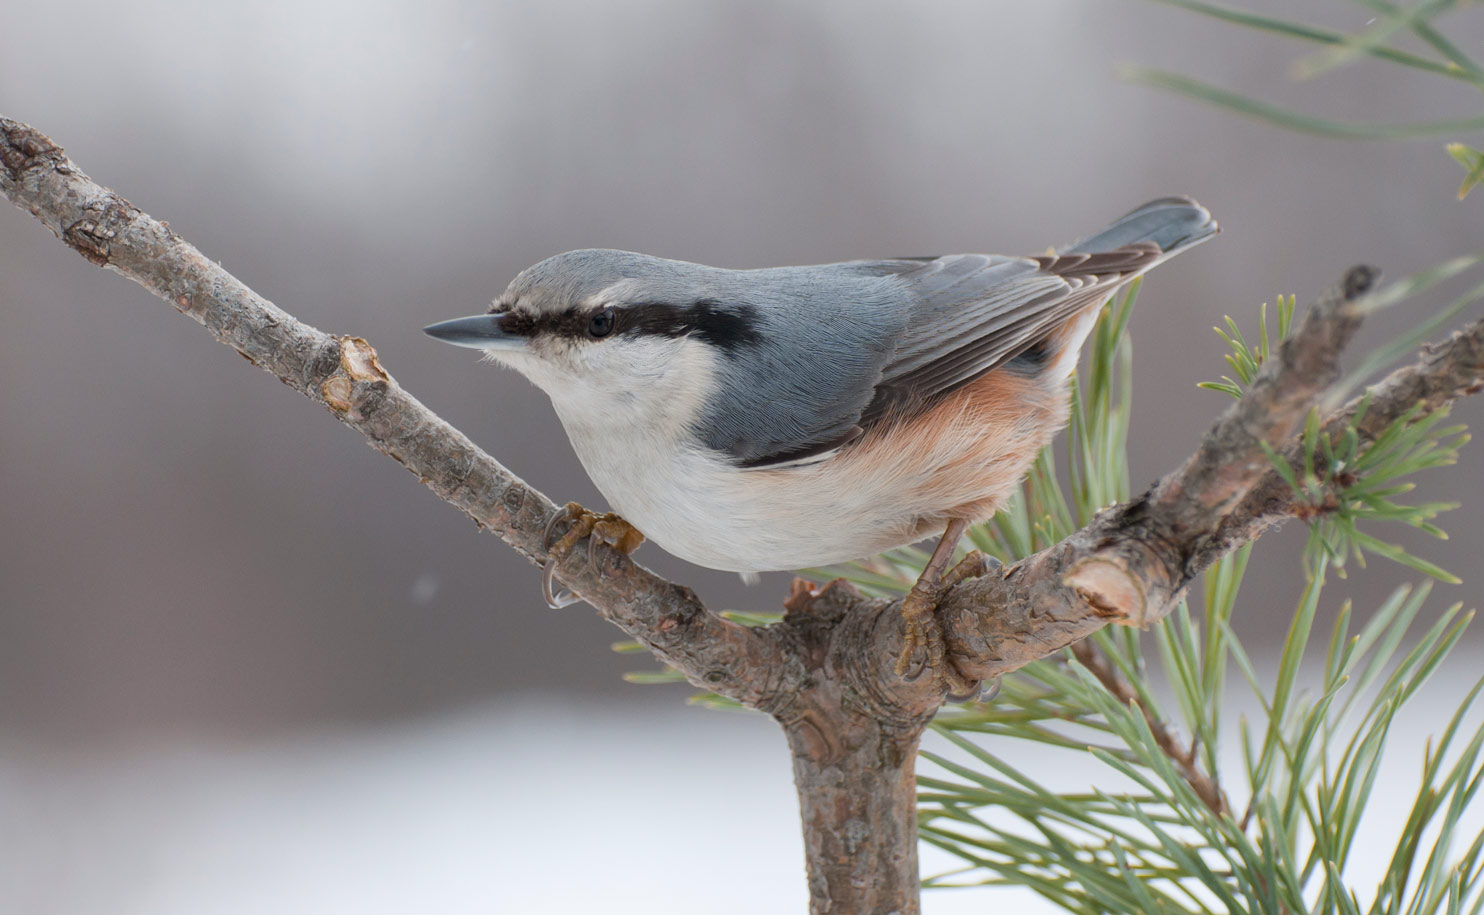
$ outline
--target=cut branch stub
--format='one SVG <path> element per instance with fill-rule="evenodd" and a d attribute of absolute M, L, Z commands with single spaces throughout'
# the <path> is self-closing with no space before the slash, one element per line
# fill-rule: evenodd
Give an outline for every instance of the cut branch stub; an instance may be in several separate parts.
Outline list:
<path fill-rule="evenodd" d="M 1078 597 L 1098 614 L 1113 622 L 1140 627 L 1145 625 L 1147 604 L 1143 582 L 1129 571 L 1124 565 L 1105 556 L 1096 556 L 1078 561 L 1063 579 L 1063 584 L 1076 592 Z"/>

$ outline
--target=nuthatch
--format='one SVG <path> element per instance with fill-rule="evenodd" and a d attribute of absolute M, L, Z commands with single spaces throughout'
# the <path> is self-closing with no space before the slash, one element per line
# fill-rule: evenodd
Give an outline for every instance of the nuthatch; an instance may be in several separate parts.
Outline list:
<path fill-rule="evenodd" d="M 934 535 L 942 536 L 921 578 L 902 604 L 907 636 L 897 673 L 930 669 L 950 687 L 967 686 L 943 660 L 942 635 L 932 615 L 944 586 L 944 569 L 966 527 L 992 515 L 1068 417 L 1069 379 L 1101 306 L 1128 281 L 1219 231 L 1207 210 L 1187 197 L 1154 200 L 1057 253 L 1031 257 L 967 254 L 747 270 L 722 269 L 616 250 L 579 250 L 551 257 L 521 272 L 486 314 L 434 324 L 424 330 L 439 340 L 476 349 L 522 374 L 548 394 L 587 473 L 621 517 L 669 552 L 704 567 L 748 573 L 818 566 L 859 559 Z M 575 525 L 552 550 L 558 557 L 584 536 L 594 535 L 628 552 L 641 540 L 621 519 L 574 510 Z M 549 561 L 544 590 L 551 595 Z"/>

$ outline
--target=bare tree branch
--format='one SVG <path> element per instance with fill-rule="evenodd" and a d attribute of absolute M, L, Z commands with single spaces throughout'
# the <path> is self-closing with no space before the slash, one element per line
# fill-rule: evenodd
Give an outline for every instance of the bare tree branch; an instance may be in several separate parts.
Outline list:
<path fill-rule="evenodd" d="M 658 577 L 618 553 L 601 547 L 591 568 L 586 550 L 573 550 L 557 569 L 560 580 L 695 684 L 769 713 L 783 725 L 793 754 L 802 813 L 813 912 L 919 911 L 913 764 L 920 735 L 944 698 L 928 677 L 906 682 L 892 671 L 903 639 L 903 620 L 894 602 L 867 599 L 840 581 L 821 588 L 797 581 L 782 624 L 756 629 L 734 624 L 707 610 L 689 589 Z M 956 586 L 938 612 L 955 665 L 970 676 L 987 680 L 1057 651 L 1111 622 L 1145 626 L 1168 613 L 1195 575 L 1222 555 L 1295 513 L 1292 493 L 1273 472 L 1260 443 L 1286 450 L 1304 417 L 1337 374 L 1338 355 L 1361 321 L 1355 302 L 1370 288 L 1375 272 L 1358 267 L 1317 304 L 1244 396 L 1215 424 L 1193 456 L 1142 497 L 1105 510 L 1068 539 L 1009 568 Z M 23 124 L 0 117 L 0 193 L 33 215 L 85 258 L 134 280 L 207 327 L 216 338 L 317 403 L 418 476 L 425 485 L 535 563 L 547 560 L 542 536 L 556 507 L 398 386 L 365 339 L 326 335 L 264 300 L 159 222 L 83 174 L 48 137 Z M 1477 323 L 1373 388 L 1360 433 L 1371 437 L 1419 402 L 1429 412 L 1484 386 L 1484 324 Z M 1331 431 L 1343 429 L 1356 407 L 1353 403 L 1326 420 Z"/>
<path fill-rule="evenodd" d="M 545 561 L 543 534 L 556 506 L 401 388 L 364 339 L 326 335 L 266 301 L 168 228 L 113 192 L 91 181 L 48 137 L 23 124 L 0 117 L 0 192 L 36 217 L 85 259 L 130 278 L 205 326 L 220 341 L 330 411 L 337 419 L 361 433 L 372 447 L 402 464 L 438 495 L 537 564 Z M 559 578 L 589 601 L 602 615 L 644 643 L 697 684 L 752 705 L 765 705 L 778 684 L 770 680 L 784 666 L 774 640 L 766 634 L 725 620 L 705 609 L 690 589 L 666 581 L 611 551 L 599 550 L 601 570 L 588 568 L 586 550 L 578 550 L 559 568 Z"/>

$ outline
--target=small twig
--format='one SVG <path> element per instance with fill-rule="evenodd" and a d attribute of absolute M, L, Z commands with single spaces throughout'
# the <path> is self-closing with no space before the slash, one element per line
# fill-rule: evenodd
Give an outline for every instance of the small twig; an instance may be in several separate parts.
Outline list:
<path fill-rule="evenodd" d="M 1164 476 L 1149 498 L 1153 505 L 1177 508 L 1182 504 L 1202 507 L 1207 515 L 1224 515 L 1265 473 L 1269 460 L 1261 444 L 1285 443 L 1297 433 L 1314 404 L 1340 376 L 1339 355 L 1362 324 L 1360 301 L 1373 287 L 1379 272 L 1365 265 L 1351 268 L 1338 284 L 1321 296 L 1307 311 L 1302 322 L 1264 364 L 1241 399 L 1234 402 L 1204 436 L 1199 448 L 1176 473 Z"/>
<path fill-rule="evenodd" d="M 1133 704 L 1138 707 L 1162 752 L 1174 762 L 1185 780 L 1210 810 L 1218 816 L 1228 815 L 1230 807 L 1224 792 L 1212 774 L 1205 773 L 1196 762 L 1197 746 L 1194 739 L 1189 747 L 1183 747 L 1162 719 L 1158 718 L 1140 699 L 1135 689 L 1124 680 L 1115 668 L 1090 641 L 1083 640 L 1070 647 L 1073 655 L 1108 691 L 1125 704 Z"/>
<path fill-rule="evenodd" d="M 1321 434 L 1338 443 L 1353 423 L 1360 444 L 1369 445 L 1397 419 L 1417 406 L 1419 419 L 1445 408 L 1461 397 L 1477 394 L 1484 390 L 1484 319 L 1480 319 L 1451 334 L 1447 339 L 1426 346 L 1416 363 L 1397 369 L 1326 418 Z M 1208 564 L 1232 548 L 1252 540 L 1286 520 L 1305 515 L 1305 504 L 1278 472 L 1270 468 L 1197 553 L 1193 562 Z M 1299 444 L 1279 451 L 1292 467 L 1302 465 L 1303 453 Z"/>

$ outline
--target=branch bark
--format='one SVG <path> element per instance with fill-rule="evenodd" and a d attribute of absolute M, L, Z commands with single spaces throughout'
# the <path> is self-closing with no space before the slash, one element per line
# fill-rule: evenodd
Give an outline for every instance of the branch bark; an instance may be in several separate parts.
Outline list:
<path fill-rule="evenodd" d="M 50 139 L 26 125 L 0 117 L 0 193 L 31 213 L 85 259 L 130 278 L 206 327 L 217 340 L 325 408 L 341 422 L 361 433 L 371 447 L 401 463 L 439 496 L 535 563 L 545 561 L 543 534 L 556 506 L 406 392 L 384 368 L 373 348 L 362 338 L 329 335 L 300 321 L 264 299 L 169 229 L 112 191 L 93 182 Z M 775 641 L 766 634 L 732 623 L 705 609 L 690 589 L 666 581 L 618 554 L 600 548 L 600 571 L 588 568 L 586 550 L 573 551 L 557 576 L 587 600 L 605 617 L 642 641 L 696 684 L 756 706 L 766 686 L 755 673 L 780 667 Z"/>
<path fill-rule="evenodd" d="M 758 629 L 737 625 L 708 610 L 690 589 L 662 579 L 618 553 L 600 547 L 596 568 L 588 568 L 586 549 L 573 550 L 556 573 L 561 582 L 695 684 L 771 714 L 783 727 L 793 754 L 800 797 L 813 913 L 919 912 L 913 765 L 920 736 L 944 697 L 927 681 L 904 682 L 891 668 L 902 644 L 903 622 L 895 604 L 866 598 L 840 581 L 821 588 L 797 581 L 782 623 Z M 1242 400 L 1218 420 L 1189 461 L 1135 501 L 1107 509 L 1067 540 L 1000 572 L 956 586 L 939 610 L 949 650 L 961 672 L 987 680 L 1057 651 L 1111 622 L 1143 626 L 1164 616 L 1202 568 L 1295 512 L 1291 494 L 1271 470 L 1259 441 L 1284 449 L 1310 407 L 1336 376 L 1339 353 L 1361 321 L 1355 302 L 1370 288 L 1375 272 L 1358 267 L 1318 303 Z M 436 494 L 538 565 L 546 560 L 542 534 L 557 507 L 399 387 L 365 339 L 324 334 L 266 301 L 159 222 L 84 175 L 49 138 L 22 123 L 0 117 L 0 193 L 30 213 L 87 260 L 131 278 L 203 325 L 216 337 L 362 434 L 370 446 L 403 464 Z M 1370 436 L 1418 402 L 1429 412 L 1484 386 L 1484 324 L 1478 322 L 1375 387 L 1360 430 Z M 1356 407 L 1352 403 L 1327 421 L 1338 430 Z"/>

